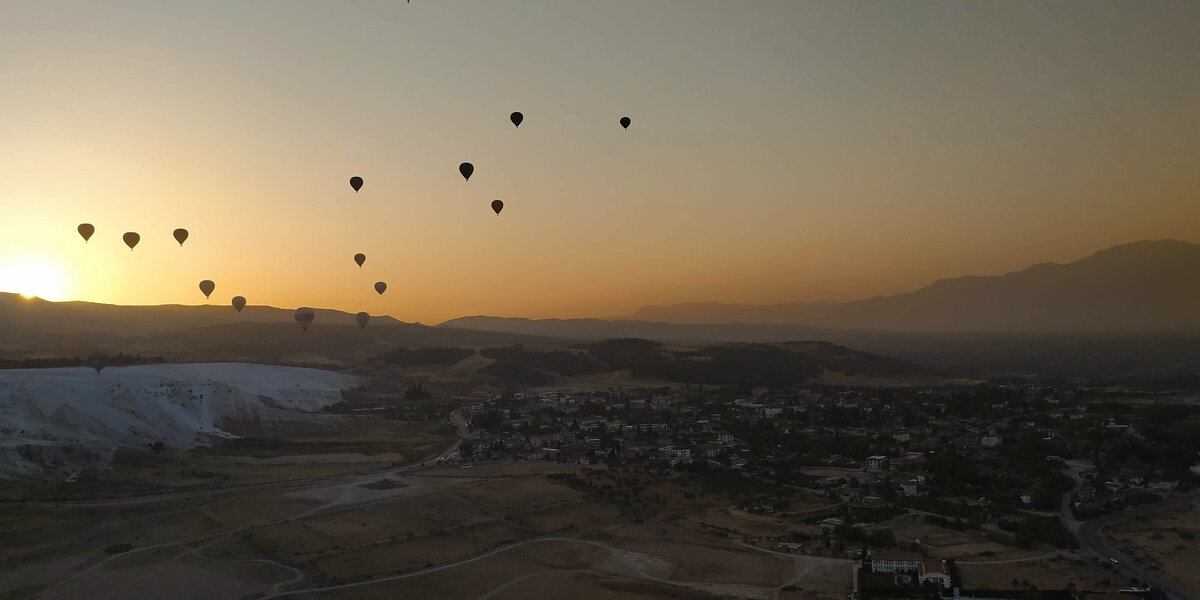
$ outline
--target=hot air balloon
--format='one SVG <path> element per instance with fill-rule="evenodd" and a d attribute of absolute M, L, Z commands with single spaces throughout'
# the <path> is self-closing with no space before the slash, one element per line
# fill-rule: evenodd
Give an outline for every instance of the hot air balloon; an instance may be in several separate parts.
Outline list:
<path fill-rule="evenodd" d="M 354 254 L 354 260 L 360 268 L 362 267 L 365 262 L 366 258 L 365 254 L 361 253 Z"/>
<path fill-rule="evenodd" d="M 355 317 L 357 322 L 361 328 L 365 328 L 370 319 L 370 315 L 366 312 L 358 312 Z"/>
<path fill-rule="evenodd" d="M 90 355 L 88 359 L 87 365 L 94 369 L 98 375 L 107 365 L 109 358 L 107 354 L 103 353 L 95 353 Z"/>
<path fill-rule="evenodd" d="M 174 229 L 173 236 L 178 243 L 179 243 L 181 247 L 188 238 L 189 234 L 187 230 L 182 228 Z"/>
<path fill-rule="evenodd" d="M 381 295 L 385 292 L 387 288 L 387 283 L 380 281 L 374 284 L 374 288 L 377 292 L 377 293 Z"/>
<path fill-rule="evenodd" d="M 352 188 L 356 191 L 356 193 L 360 190 L 364 183 L 362 177 L 355 176 L 350 179 L 350 184 Z"/>
<path fill-rule="evenodd" d="M 473 173 L 474 169 L 473 165 L 468 162 L 464 162 L 459 165 L 459 170 L 465 180 L 469 181 L 469 179 Z"/>
<path fill-rule="evenodd" d="M 620 123 L 622 127 L 626 129 L 630 126 L 631 122 L 631 120 L 629 117 L 625 116 L 620 119 Z"/>
<path fill-rule="evenodd" d="M 140 235 L 135 232 L 126 232 L 123 236 L 123 240 L 130 249 L 132 251 L 136 245 L 140 242 Z"/>
<path fill-rule="evenodd" d="M 498 216 L 503 209 L 504 205 L 503 201 L 496 199 L 491 202 L 491 207 Z"/>
<path fill-rule="evenodd" d="M 307 331 L 307 329 L 313 322 L 315 318 L 315 313 L 311 308 L 301 307 L 296 310 L 294 314 L 294 318 L 297 323 L 301 325 L 303 331 Z"/>
<path fill-rule="evenodd" d="M 238 313 L 242 312 L 246 305 L 247 301 L 243 296 L 236 296 L 232 298 L 232 305 Z"/>
<path fill-rule="evenodd" d="M 523 114 L 520 112 L 513 112 L 510 116 L 511 121 L 515 127 L 519 127 L 523 120 Z"/>
<path fill-rule="evenodd" d="M 91 224 L 87 223 L 84 223 L 79 225 L 77 229 L 78 233 L 82 236 L 85 241 L 85 243 L 89 241 L 95 231 L 95 227 Z"/>
<path fill-rule="evenodd" d="M 199 284 L 199 288 L 204 294 L 208 298 L 215 289 L 215 283 L 210 280 L 202 280 Z"/>

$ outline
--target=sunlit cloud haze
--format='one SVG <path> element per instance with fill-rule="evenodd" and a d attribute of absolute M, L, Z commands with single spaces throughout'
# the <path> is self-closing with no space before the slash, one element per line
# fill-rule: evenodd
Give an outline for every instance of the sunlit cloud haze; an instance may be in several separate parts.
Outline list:
<path fill-rule="evenodd" d="M 403 2 L 7 2 L 0 17 L 0 232 L 0 289 L 122 304 L 205 303 L 196 282 L 215 280 L 214 304 L 242 294 L 253 304 L 322 306 L 431 322 L 472 313 L 542 317 L 617 316 L 644 304 L 706 300 L 749 302 L 844 299 L 911 290 L 939 277 L 999 273 L 1044 260 L 1073 260 L 1105 246 L 1141 239 L 1200 237 L 1200 2 L 838 2 L 414 0 Z M 86 245 L 74 230 L 81 221 L 96 224 L 96 235 Z M 142 242 L 133 253 L 120 242 L 123 231 L 141 232 Z M 176 226 L 192 231 L 182 249 L 170 236 Z M 469 183 L 456 173 L 462 160 L 477 166 Z M 356 174 L 367 182 L 357 195 L 346 182 Z M 526 116 L 518 130 L 507 119 L 514 109 Z M 371 289 L 377 279 L 390 283 L 382 298 Z M 488 206 L 496 197 L 507 205 L 499 217 Z M 369 257 L 361 270 L 351 260 L 359 250 Z"/>

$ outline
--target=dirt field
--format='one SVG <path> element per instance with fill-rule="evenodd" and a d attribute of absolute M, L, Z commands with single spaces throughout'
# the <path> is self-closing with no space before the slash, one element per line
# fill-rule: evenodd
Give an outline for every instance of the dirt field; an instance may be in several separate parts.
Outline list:
<path fill-rule="evenodd" d="M 1044 559 L 1026 560 L 1019 562 L 1004 562 L 988 564 L 966 564 L 959 562 L 958 567 L 964 586 L 968 588 L 1011 589 L 1015 580 L 1020 588 L 1027 582 L 1040 589 L 1063 589 L 1072 583 L 1079 590 L 1112 591 L 1128 586 L 1129 582 L 1112 570 L 1106 568 L 1093 558 L 1086 558 L 1081 554 L 1060 554 Z"/>
<path fill-rule="evenodd" d="M 1046 552 L 1025 550 L 993 542 L 972 533 L 941 527 L 928 523 L 921 514 L 905 514 L 889 520 L 881 525 L 894 531 L 899 545 L 906 546 L 909 542 L 917 540 L 928 549 L 929 555 L 942 559 L 953 558 L 959 561 L 1001 561 L 1028 558 L 1042 555 Z"/>
<path fill-rule="evenodd" d="M 467 469 L 447 468 L 317 480 L 302 486 L 262 487 L 205 496 L 182 495 L 154 501 L 101 501 L 97 504 L 10 505 L 0 516 L 0 525 L 8 534 L 0 559 L 0 599 L 25 598 L 41 590 L 40 598 L 105 597 L 144 598 L 243 597 L 393 598 L 400 594 L 410 598 L 643 597 L 710 598 L 715 596 L 842 598 L 850 585 L 848 563 L 761 551 L 742 545 L 724 532 L 698 530 L 689 524 L 689 515 L 649 513 L 628 503 L 551 475 L 569 473 L 578 481 L 606 481 L 613 475 L 600 470 L 543 463 L 519 463 Z M 652 486 L 664 506 L 695 509 L 695 517 L 718 510 L 718 498 L 688 498 L 668 481 Z M 280 469 L 290 465 L 245 461 L 247 468 Z"/>
<path fill-rule="evenodd" d="M 1166 577 L 1165 573 L 1171 573 L 1170 577 L 1184 587 L 1200 594 L 1200 571 L 1194 568 L 1195 557 L 1200 556 L 1200 508 L 1195 504 L 1116 524 L 1105 529 L 1104 533 L 1120 549 L 1155 571 L 1161 577 Z"/>

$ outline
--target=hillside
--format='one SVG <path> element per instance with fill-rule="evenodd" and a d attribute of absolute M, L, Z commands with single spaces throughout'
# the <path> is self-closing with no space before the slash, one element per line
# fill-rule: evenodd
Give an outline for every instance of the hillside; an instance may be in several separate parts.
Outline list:
<path fill-rule="evenodd" d="M 633 320 L 704 324 L 733 323 L 796 324 L 822 328 L 919 332 L 1161 333 L 1200 330 L 1200 312 L 1194 309 L 1200 299 L 1200 245 L 1174 240 L 1136 242 L 1109 248 L 1068 264 L 1044 263 L 1000 276 L 972 276 L 940 280 L 913 292 L 842 303 L 793 303 L 770 305 L 696 303 L 643 307 L 627 317 Z"/>
<path fill-rule="evenodd" d="M 97 351 L 164 357 L 167 362 L 194 361 L 227 361 L 306 365 L 350 365 L 399 347 L 436 346 L 479 347 L 520 343 L 534 346 L 558 343 L 528 335 L 456 330 L 400 322 L 387 316 L 374 317 L 366 328 L 357 327 L 352 314 L 319 308 L 314 324 L 305 333 L 294 323 L 291 310 L 268 307 L 248 307 L 240 314 L 229 307 L 203 306 L 119 306 L 80 302 L 57 303 L 0 293 L 0 359 L 83 357 Z"/>

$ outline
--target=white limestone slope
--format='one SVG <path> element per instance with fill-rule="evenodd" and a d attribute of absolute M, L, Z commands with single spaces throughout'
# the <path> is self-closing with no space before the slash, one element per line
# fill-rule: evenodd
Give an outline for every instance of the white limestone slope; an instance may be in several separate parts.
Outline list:
<path fill-rule="evenodd" d="M 108 367 L 99 374 L 88 368 L 0 370 L 0 478 L 50 476 L 80 467 L 106 464 L 118 447 L 143 447 L 158 440 L 175 447 L 193 447 L 204 443 L 209 436 L 231 437 L 219 427 L 225 418 L 275 420 L 301 418 L 339 400 L 341 391 L 357 384 L 354 376 L 314 369 L 238 363 L 203 363 Z"/>

